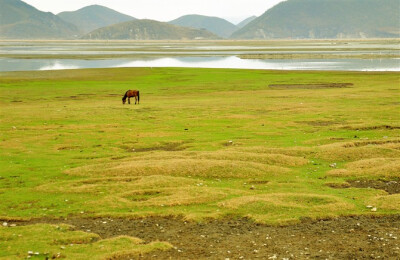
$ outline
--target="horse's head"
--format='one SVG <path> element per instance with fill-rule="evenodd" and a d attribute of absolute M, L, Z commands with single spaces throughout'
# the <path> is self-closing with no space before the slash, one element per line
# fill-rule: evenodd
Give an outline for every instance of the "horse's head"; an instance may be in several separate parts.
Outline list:
<path fill-rule="evenodd" d="M 126 97 L 123 97 L 122 99 L 122 103 L 125 104 L 126 102 Z"/>

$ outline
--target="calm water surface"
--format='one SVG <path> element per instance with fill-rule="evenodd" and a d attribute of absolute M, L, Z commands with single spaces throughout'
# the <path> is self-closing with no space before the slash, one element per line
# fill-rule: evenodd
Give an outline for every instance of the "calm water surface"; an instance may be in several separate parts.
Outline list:
<path fill-rule="evenodd" d="M 67 59 L 22 59 L 0 58 L 0 71 L 26 71 L 49 70 L 92 68 L 136 67 L 181 67 L 204 68 L 223 68 L 246 69 L 294 70 L 334 70 L 357 71 L 400 71 L 400 59 L 295 59 L 291 60 L 287 59 L 241 59 L 235 56 L 227 57 L 172 57 L 149 59 L 115 59 L 93 60 Z"/>
<path fill-rule="evenodd" d="M 356 71 L 400 71 L 400 58 L 381 58 L 365 59 L 355 58 L 359 55 L 367 54 L 371 57 L 400 57 L 400 41 L 396 40 L 387 41 L 383 40 L 377 41 L 308 41 L 232 42 L 131 42 L 107 41 L 103 42 L 81 41 L 0 41 L 0 71 L 25 71 L 94 68 L 135 67 L 187 67 L 210 68 L 259 69 L 284 70 L 333 70 Z M 335 59 L 242 59 L 238 56 L 255 55 L 272 54 L 294 55 L 299 54 L 328 55 L 328 57 L 344 57 Z"/>

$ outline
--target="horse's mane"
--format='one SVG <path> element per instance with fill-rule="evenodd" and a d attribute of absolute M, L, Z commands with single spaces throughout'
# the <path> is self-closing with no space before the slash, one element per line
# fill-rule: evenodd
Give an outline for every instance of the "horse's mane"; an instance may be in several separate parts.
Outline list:
<path fill-rule="evenodd" d="M 127 94 L 129 90 L 127 91 L 126 92 L 123 97 L 122 100 L 125 101 L 127 97 Z"/>

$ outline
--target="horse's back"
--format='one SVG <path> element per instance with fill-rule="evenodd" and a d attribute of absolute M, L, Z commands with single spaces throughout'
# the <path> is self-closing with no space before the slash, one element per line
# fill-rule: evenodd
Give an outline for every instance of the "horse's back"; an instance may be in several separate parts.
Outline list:
<path fill-rule="evenodd" d="M 137 90 L 128 90 L 126 94 L 129 96 L 133 97 L 138 95 L 139 91 Z"/>

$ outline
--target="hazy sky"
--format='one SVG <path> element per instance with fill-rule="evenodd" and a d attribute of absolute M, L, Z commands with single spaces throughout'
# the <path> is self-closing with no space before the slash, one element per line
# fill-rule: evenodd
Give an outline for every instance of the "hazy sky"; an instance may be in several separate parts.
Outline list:
<path fill-rule="evenodd" d="M 230 22 L 237 23 L 248 17 L 254 15 L 258 16 L 262 14 L 268 9 L 280 2 L 285 0 L 21 0 L 27 3 L 42 11 L 57 13 L 64 11 L 74 11 L 86 6 L 96 4 L 106 6 L 119 12 L 127 14 L 139 19 L 152 19 L 160 21 L 169 21 L 177 18 L 183 15 L 190 14 L 196 14 L 220 17 L 229 20 Z"/>

